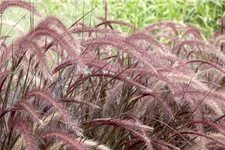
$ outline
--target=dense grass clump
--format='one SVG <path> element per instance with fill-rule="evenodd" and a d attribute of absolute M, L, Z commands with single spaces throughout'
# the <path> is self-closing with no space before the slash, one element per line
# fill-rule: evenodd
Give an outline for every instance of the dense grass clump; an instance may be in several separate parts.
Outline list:
<path fill-rule="evenodd" d="M 9 35 L 1 35 L 0 68 L 0 147 L 7 150 L 38 149 L 54 150 L 59 149 L 92 150 L 157 150 L 161 149 L 166 150 L 225 149 L 225 126 L 224 122 L 225 112 L 225 96 L 224 92 L 225 78 L 224 30 L 217 31 L 210 39 L 206 40 L 202 38 L 201 30 L 194 26 L 168 21 L 155 22 L 142 29 L 122 21 L 107 19 L 107 5 L 105 1 L 105 17 L 98 17 L 99 23 L 91 26 L 78 21 L 68 28 L 56 17 L 50 16 L 44 17 L 37 12 L 35 8 L 25 1 L 3 1 L 0 5 L 1 16 L 8 9 L 18 7 L 26 10 L 40 19 L 40 22 L 27 33 L 23 33 L 11 42 L 7 41 Z M 133 29 L 133 33 L 123 33 L 116 30 L 114 24 Z M 220 19 L 219 23 L 224 29 L 224 20 Z"/>

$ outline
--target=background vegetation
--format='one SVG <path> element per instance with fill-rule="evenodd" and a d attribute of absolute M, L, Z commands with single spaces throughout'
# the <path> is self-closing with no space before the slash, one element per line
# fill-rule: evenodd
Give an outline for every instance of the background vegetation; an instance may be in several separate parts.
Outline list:
<path fill-rule="evenodd" d="M 108 15 L 109 19 L 114 20 L 120 20 L 134 25 L 141 29 L 150 24 L 155 22 L 164 20 L 190 24 L 194 25 L 198 27 L 204 32 L 204 37 L 209 38 L 217 30 L 220 28 L 218 21 L 220 18 L 224 18 L 225 14 L 225 1 L 223 0 L 181 0 L 126 0 L 108 0 Z M 60 0 L 41 0 L 37 1 L 27 0 L 39 10 L 41 14 L 47 15 L 57 16 L 61 20 L 68 26 L 72 25 L 75 21 L 81 19 L 81 21 L 91 25 L 96 24 L 99 20 L 95 17 L 104 15 L 104 0 L 77 0 L 79 1 L 71 0 L 66 1 Z M 13 10 L 13 13 L 11 9 L 9 14 L 5 15 L 7 19 L 16 22 L 22 18 L 18 18 L 18 10 Z M 22 26 L 29 24 L 29 19 L 23 19 L 19 21 L 27 23 L 18 23 Z M 21 12 L 19 16 L 24 17 L 24 16 L 29 17 L 26 12 Z M 129 30 L 125 28 L 120 26 L 119 26 L 115 26 L 119 30 Z"/>
<path fill-rule="evenodd" d="M 151 23 L 164 20 L 173 21 L 195 25 L 203 30 L 205 36 L 209 37 L 220 27 L 217 21 L 225 16 L 225 1 L 223 0 L 184 0 L 126 0 L 108 0 L 109 14 L 109 18 L 113 20 L 120 20 L 125 21 L 128 23 L 136 25 L 138 28 L 142 28 Z M 39 10 L 40 10 L 47 15 L 57 15 L 62 20 L 69 25 L 75 20 L 81 18 L 82 16 L 93 8 L 96 7 L 84 19 L 86 23 L 93 23 L 94 19 L 90 19 L 99 16 L 104 16 L 104 4 L 102 0 L 96 0 L 72 1 L 68 2 L 61 0 L 58 2 L 50 1 L 46 0 L 42 0 L 38 6 Z"/>

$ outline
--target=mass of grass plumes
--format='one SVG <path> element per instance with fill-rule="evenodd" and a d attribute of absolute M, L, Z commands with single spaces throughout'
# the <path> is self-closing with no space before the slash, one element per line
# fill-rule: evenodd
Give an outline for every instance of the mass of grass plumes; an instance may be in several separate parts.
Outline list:
<path fill-rule="evenodd" d="M 121 21 L 107 19 L 107 3 L 105 3 L 105 16 L 98 17 L 99 23 L 95 25 L 90 26 L 78 21 L 68 28 L 58 18 L 49 16 L 44 17 L 40 14 L 28 3 L 20 1 L 3 1 L 0 5 L 1 17 L 6 10 L 16 6 L 23 9 L 40 18 L 40 22 L 27 33 L 22 34 L 11 42 L 6 42 L 8 35 L 1 35 L 0 65 L 1 69 L 0 76 L 0 149 L 15 150 L 34 150 L 38 149 L 51 150 L 65 149 L 84 150 L 166 150 L 225 149 L 225 126 L 224 122 L 225 112 L 225 96 L 224 92 L 225 78 L 225 51 L 224 47 L 225 37 L 224 33 L 225 21 L 221 18 L 219 22 L 222 30 L 218 31 L 208 40 L 203 40 L 201 30 L 194 26 L 168 21 L 155 22 L 141 29 Z M 133 33 L 121 33 L 114 28 L 115 24 L 133 29 Z"/>

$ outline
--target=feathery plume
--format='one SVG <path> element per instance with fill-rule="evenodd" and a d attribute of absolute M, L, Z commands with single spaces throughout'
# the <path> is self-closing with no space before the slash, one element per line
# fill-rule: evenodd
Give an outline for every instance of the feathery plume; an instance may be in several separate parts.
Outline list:
<path fill-rule="evenodd" d="M 23 135 L 24 143 L 25 147 L 26 145 L 26 149 L 31 150 L 35 150 L 36 148 L 36 142 L 34 136 L 32 134 L 32 129 L 30 125 L 27 121 L 21 120 L 15 120 L 14 123 L 14 127 Z"/>
<path fill-rule="evenodd" d="M 82 130 L 78 127 L 77 122 L 76 124 L 72 118 L 71 120 L 71 118 L 61 104 L 56 102 L 56 100 L 48 93 L 42 90 L 33 90 L 29 92 L 28 92 L 26 96 L 29 97 L 33 96 L 37 96 L 51 104 L 55 110 L 59 113 L 60 117 L 61 115 L 62 117 L 65 122 L 66 123 L 70 124 L 73 130 L 75 130 L 75 131 L 80 137 L 82 134 Z"/>
<path fill-rule="evenodd" d="M 67 144 L 71 146 L 70 147 L 74 149 L 75 150 L 87 150 L 84 145 L 83 143 L 79 142 L 79 140 L 78 140 L 72 135 L 66 132 L 62 131 L 50 131 L 48 132 L 41 137 L 44 138 L 53 137 L 58 138 Z"/>
<path fill-rule="evenodd" d="M 20 0 L 15 1 L 13 0 L 3 0 L 0 5 L 0 14 L 2 15 L 6 9 L 10 8 L 11 7 L 19 7 L 27 10 L 31 12 L 40 17 L 41 17 L 41 16 L 35 8 L 28 3 Z"/>

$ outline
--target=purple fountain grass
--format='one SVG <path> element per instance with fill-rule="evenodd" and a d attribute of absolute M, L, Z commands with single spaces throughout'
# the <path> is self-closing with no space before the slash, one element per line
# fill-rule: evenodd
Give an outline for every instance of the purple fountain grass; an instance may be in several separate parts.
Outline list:
<path fill-rule="evenodd" d="M 144 130 L 149 129 L 147 130 L 151 130 L 153 129 L 147 126 L 143 125 L 141 125 L 141 124 L 137 122 L 133 122 L 129 120 L 118 119 L 107 118 L 103 118 L 99 119 L 96 119 L 90 122 L 87 122 L 83 124 L 87 124 L 87 125 L 91 123 L 92 124 L 97 124 L 97 126 L 106 125 L 111 125 L 121 127 L 131 132 L 146 143 L 147 149 L 149 149 L 150 150 L 154 148 L 152 148 L 151 139 L 148 138 Z M 137 129 L 135 130 L 134 130 L 135 127 Z M 140 131 L 136 131 L 136 130 L 138 130 Z"/>
<path fill-rule="evenodd" d="M 98 23 L 91 26 L 81 21 L 88 13 L 83 16 L 69 27 L 56 17 L 48 16 L 42 19 L 27 33 L 22 34 L 12 42 L 8 41 L 8 36 L 0 35 L 1 52 L 0 71 L 0 131 L 1 149 L 13 149 L 23 138 L 23 149 L 48 149 L 57 145 L 58 140 L 62 141 L 58 146 L 64 148 L 84 150 L 89 148 L 100 149 L 97 143 L 108 146 L 113 149 L 124 150 L 189 149 L 200 148 L 198 140 L 203 138 L 202 148 L 210 150 L 209 144 L 218 144 L 220 149 L 225 147 L 225 142 L 212 134 L 219 134 L 225 137 L 224 124 L 221 120 L 224 118 L 225 97 L 224 92 L 225 55 L 222 46 L 224 42 L 224 37 L 221 31 L 215 32 L 211 39 L 205 40 L 203 32 L 195 26 L 168 21 L 155 22 L 143 29 L 119 20 L 109 20 L 109 16 L 107 1 L 105 0 L 105 16 L 97 17 Z M 1 16 L 7 8 L 18 7 L 29 11 L 38 16 L 42 16 L 26 1 L 7 1 L 3 0 L 0 5 Z M 125 33 L 116 29 L 117 25 L 133 29 L 130 33 Z M 85 138 L 95 141 L 87 144 Z M 13 24 L 13 28 L 18 27 Z M 41 137 L 36 141 L 36 137 Z"/>
<path fill-rule="evenodd" d="M 201 33 L 200 29 L 196 28 L 190 28 L 186 30 L 182 35 L 181 39 L 188 37 L 190 35 L 191 35 L 195 38 L 193 39 L 199 40 L 203 39 L 201 37 Z"/>
<path fill-rule="evenodd" d="M 58 100 L 60 102 L 73 103 L 78 103 L 93 107 L 98 109 L 102 109 L 100 107 L 87 101 L 83 100 L 82 100 L 75 98 L 71 99 L 73 98 L 69 99 L 67 98 L 63 98 Z"/>
<path fill-rule="evenodd" d="M 108 29 L 103 29 L 92 27 L 84 27 L 80 28 L 76 27 L 77 28 L 73 28 L 69 30 L 73 33 L 79 34 L 77 33 L 83 33 L 88 32 L 90 36 L 92 33 L 98 33 L 101 34 L 99 33 L 104 34 L 102 33 L 107 34 L 116 34 L 114 35 L 118 34 L 122 34 L 119 32 L 114 30 Z"/>
<path fill-rule="evenodd" d="M 221 125 L 214 123 L 210 121 L 200 120 L 195 120 L 191 121 L 185 124 L 185 126 L 188 126 L 192 124 L 203 124 L 208 125 L 218 130 L 219 132 L 220 133 L 224 135 L 225 135 L 225 128 Z"/>
<path fill-rule="evenodd" d="M 225 58 L 224 53 L 223 53 L 217 48 L 213 45 L 212 45 L 209 43 L 203 42 L 205 41 L 193 40 L 187 40 L 183 41 L 176 45 L 176 48 L 175 46 L 173 50 L 175 54 L 176 53 L 180 53 L 180 52 L 184 46 L 185 45 L 187 45 L 191 47 L 196 46 L 201 46 L 205 47 L 197 50 L 193 48 L 191 49 L 194 50 L 194 52 L 199 52 L 197 51 L 203 52 L 208 55 L 211 56 L 209 55 L 214 55 L 221 60 L 224 60 Z"/>
<path fill-rule="evenodd" d="M 225 43 L 225 36 L 219 36 L 221 37 L 217 37 L 216 46 L 216 47 L 220 47 L 221 45 Z"/>
<path fill-rule="evenodd" d="M 3 71 L 5 72 L 0 72 L 0 79 L 1 77 L 0 81 L 2 82 L 5 78 L 13 73 L 12 71 Z"/>
<path fill-rule="evenodd" d="M 74 51 L 73 47 L 63 38 L 62 37 L 58 32 L 54 30 L 47 27 L 38 27 L 32 31 L 28 34 L 28 36 L 30 39 L 34 39 L 42 36 L 49 36 L 51 37 L 59 43 L 60 45 L 61 46 L 66 49 L 71 56 L 75 59 L 76 58 L 78 58 L 77 53 L 78 52 Z"/>
<path fill-rule="evenodd" d="M 111 72 L 113 73 L 117 73 L 123 70 L 122 69 L 120 66 L 118 66 L 114 65 L 109 62 L 105 61 L 101 59 L 101 60 L 97 58 L 96 58 L 92 55 L 88 55 L 87 57 L 86 54 L 83 58 L 82 55 L 80 58 L 82 62 L 86 65 L 91 68 L 94 67 L 98 68 L 102 68 L 102 70 L 106 70 Z M 53 73 L 55 73 L 62 69 L 65 69 L 65 67 L 75 64 L 79 63 L 77 62 L 79 61 L 75 59 L 73 60 L 69 60 L 65 62 L 64 62 L 56 67 L 53 71 Z"/>
<path fill-rule="evenodd" d="M 214 34 L 210 37 L 209 41 L 212 42 L 214 42 L 216 38 L 217 39 L 219 37 L 224 35 L 223 32 L 219 31 L 218 31 L 214 32 Z"/>
<path fill-rule="evenodd" d="M 185 134 L 190 135 L 194 135 L 206 138 L 219 144 L 220 146 L 221 144 L 224 149 L 225 145 L 225 142 L 223 141 L 218 140 L 213 137 L 206 134 L 194 131 L 182 131 L 178 133 L 176 133 L 173 135 L 171 136 L 177 136 L 178 134 L 181 135 Z"/>
<path fill-rule="evenodd" d="M 66 123 L 70 124 L 71 125 L 73 130 L 76 132 L 78 136 L 82 135 L 82 131 L 80 127 L 78 127 L 78 124 L 73 120 L 72 119 L 68 114 L 67 112 L 60 103 L 57 103 L 55 99 L 48 93 L 46 91 L 40 90 L 33 90 L 29 92 L 28 92 L 26 96 L 29 97 L 33 96 L 37 96 L 41 98 L 39 99 L 43 99 L 52 105 L 56 112 L 58 112 L 65 122 Z"/>
<path fill-rule="evenodd" d="M 41 138 L 46 138 L 53 137 L 58 138 L 64 142 L 68 145 L 75 150 L 87 150 L 84 145 L 83 145 L 81 141 L 77 140 L 76 139 L 74 136 L 66 132 L 60 131 L 50 131 L 45 134 L 43 135 L 42 136 Z"/>
<path fill-rule="evenodd" d="M 150 25 L 146 27 L 141 31 L 145 33 L 150 33 L 154 31 L 159 31 L 163 28 L 161 27 L 165 27 L 165 29 L 169 29 L 168 28 L 174 33 L 174 36 L 177 36 L 178 34 L 178 29 L 183 29 L 187 27 L 186 25 L 173 22 L 167 21 L 158 21 L 160 22 L 153 23 Z"/>
<path fill-rule="evenodd" d="M 25 147 L 26 145 L 26 149 L 31 150 L 35 150 L 37 146 L 36 141 L 34 135 L 32 135 L 32 130 L 31 126 L 27 121 L 21 120 L 16 120 L 15 119 L 14 124 L 15 129 L 19 130 L 20 134 L 24 135 L 23 136 L 24 142 Z"/>
<path fill-rule="evenodd" d="M 41 17 L 41 16 L 37 10 L 28 3 L 20 0 L 16 1 L 12 0 L 4 0 L 1 2 L 0 9 L 1 15 L 3 14 L 5 10 L 10 8 L 13 7 L 17 7 L 25 9 L 31 12 L 40 17 Z"/>
<path fill-rule="evenodd" d="M 184 97 L 193 105 L 194 105 L 195 109 L 194 110 L 198 109 L 199 105 L 204 104 L 210 107 L 215 112 L 219 115 L 221 115 L 223 109 L 222 108 L 224 105 L 224 94 L 219 92 L 217 92 L 213 90 L 206 90 L 192 89 L 190 88 L 184 92 L 183 91 L 179 93 L 179 92 L 174 94 L 175 98 L 176 96 L 181 97 L 179 96 Z M 198 95 L 195 95 L 195 93 L 198 93 Z"/>
<path fill-rule="evenodd" d="M 144 40 L 150 43 L 152 48 L 152 45 L 153 47 L 154 45 L 153 50 L 155 47 L 156 51 L 165 51 L 163 50 L 164 48 L 157 42 L 159 41 L 157 41 L 153 38 L 152 37 L 141 32 L 139 33 L 135 33 L 131 35 L 127 38 L 127 40 L 133 42 L 131 41 L 140 40 Z"/>
<path fill-rule="evenodd" d="M 42 123 L 41 121 L 41 117 L 40 114 L 37 113 L 35 108 L 30 104 L 24 100 L 21 100 L 17 102 L 16 105 L 18 107 L 20 107 L 27 112 L 30 113 L 31 117 L 35 119 L 39 122 Z"/>
<path fill-rule="evenodd" d="M 136 101 L 146 96 L 152 96 L 153 97 L 160 102 L 160 105 L 161 103 L 163 107 L 167 110 L 171 117 L 173 117 L 173 113 L 170 107 L 171 106 L 168 106 L 167 102 L 162 100 L 161 98 L 156 95 L 155 95 L 151 93 L 143 93 L 141 94 L 136 96 L 129 100 L 130 103 L 136 103 Z"/>
<path fill-rule="evenodd" d="M 126 52 L 136 58 L 142 62 L 148 67 L 153 70 L 157 73 L 157 72 L 153 66 L 152 66 L 150 61 L 151 57 L 147 58 L 146 55 L 148 56 L 148 54 L 146 52 L 144 57 L 143 52 L 143 50 L 141 54 L 139 50 L 138 52 L 138 48 L 134 45 L 125 41 L 123 37 L 119 36 L 115 37 L 111 36 L 105 36 L 107 37 L 102 37 L 89 40 L 85 41 L 83 44 L 86 46 L 90 46 L 98 44 L 103 45 L 110 45 L 115 47 Z"/>
<path fill-rule="evenodd" d="M 199 63 L 206 64 L 212 66 L 212 68 L 214 68 L 224 74 L 225 74 L 225 69 L 224 69 L 216 63 L 210 62 L 211 61 L 201 60 L 193 60 L 186 62 L 189 63 Z"/>
<path fill-rule="evenodd" d="M 68 93 L 70 93 L 74 88 L 74 86 L 77 86 L 80 81 L 81 83 L 81 81 L 89 78 L 94 76 L 105 77 L 110 77 L 114 79 L 116 79 L 129 83 L 138 87 L 142 89 L 147 92 L 151 92 L 151 89 L 147 88 L 149 87 L 143 86 L 144 85 L 137 83 L 139 82 L 136 82 L 131 79 L 124 78 L 123 76 L 119 75 L 107 74 L 105 73 L 97 74 L 98 73 L 94 74 L 88 75 L 82 78 L 71 85 L 68 89 Z"/>
<path fill-rule="evenodd" d="M 54 26 L 58 28 L 60 30 L 57 32 L 61 32 L 64 34 L 60 36 L 65 36 L 65 34 L 68 38 L 68 43 L 74 43 L 74 46 L 72 44 L 70 45 L 74 47 L 74 50 L 76 50 L 78 52 L 79 50 L 78 41 L 75 40 L 72 35 L 68 30 L 66 27 L 58 18 L 54 17 L 46 17 L 45 19 L 38 24 L 37 28 L 44 28 L 48 27 L 51 28 L 52 26 L 55 27 Z M 54 28 L 52 28 L 54 29 L 56 28 Z"/>
<path fill-rule="evenodd" d="M 105 17 L 104 20 L 107 21 L 108 19 L 109 12 L 108 11 L 108 4 L 106 0 L 104 0 L 104 3 L 105 7 L 104 5 L 105 9 L 105 15 L 104 13 Z M 107 25 L 105 25 L 105 28 L 107 28 Z"/>
<path fill-rule="evenodd" d="M 97 28 L 101 26 L 101 25 L 116 24 L 117 24 L 131 28 L 135 30 L 139 30 L 133 25 L 122 21 L 114 20 L 103 20 L 103 21 L 95 26 Z"/>
<path fill-rule="evenodd" d="M 225 27 L 225 19 L 221 18 L 223 19 L 219 19 L 218 22 L 224 29 Z"/>

